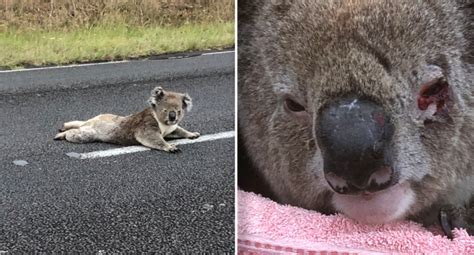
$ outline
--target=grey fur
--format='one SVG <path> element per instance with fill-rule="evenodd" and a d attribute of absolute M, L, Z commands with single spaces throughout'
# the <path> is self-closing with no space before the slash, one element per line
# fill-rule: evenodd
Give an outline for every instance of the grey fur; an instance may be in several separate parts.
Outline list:
<path fill-rule="evenodd" d="M 395 167 L 400 170 L 400 180 L 408 183 L 415 196 L 415 201 L 402 216 L 430 225 L 436 223 L 439 210 L 445 203 L 460 206 L 468 200 L 474 192 L 473 158 L 474 154 L 474 135 L 472 43 L 465 38 L 472 38 L 472 2 L 432 0 L 371 0 L 310 0 L 290 1 L 283 0 L 259 2 L 243 1 L 239 7 L 239 139 L 255 167 L 269 185 L 277 201 L 319 211 L 335 212 L 333 194 L 323 176 L 321 155 L 315 140 L 314 127 L 319 109 L 334 98 L 349 93 L 370 97 L 392 114 L 395 125 L 394 146 Z M 440 66 L 452 90 L 452 105 L 449 111 L 449 120 L 426 127 L 419 119 L 415 95 L 426 76 L 432 74 L 429 65 Z M 308 125 L 295 120 L 284 111 L 282 98 L 289 93 L 301 100 L 314 120 Z"/>

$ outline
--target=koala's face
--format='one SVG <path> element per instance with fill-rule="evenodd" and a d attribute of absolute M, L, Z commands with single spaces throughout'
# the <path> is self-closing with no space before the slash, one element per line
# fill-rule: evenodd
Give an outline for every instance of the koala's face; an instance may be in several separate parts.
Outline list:
<path fill-rule="evenodd" d="M 155 112 L 158 119 L 162 124 L 169 125 L 173 125 L 177 124 L 181 121 L 184 116 L 185 112 L 190 110 L 192 105 L 192 99 L 188 96 L 190 95 L 173 92 L 163 90 L 161 87 L 157 87 L 152 91 L 151 96 L 149 101 L 151 106 Z"/>
<path fill-rule="evenodd" d="M 334 208 L 359 221 L 377 223 L 387 222 L 413 214 L 430 205 L 464 172 L 470 171 L 462 158 L 473 154 L 465 151 L 467 142 L 461 140 L 460 134 L 467 125 L 463 115 L 470 111 L 467 107 L 472 92 L 465 79 L 459 59 L 462 37 L 452 16 L 455 11 L 440 3 L 445 12 L 437 13 L 429 4 L 417 1 L 415 9 L 413 1 L 301 1 L 287 6 L 283 3 L 276 6 L 268 5 L 262 15 L 265 31 L 258 45 L 276 45 L 262 50 L 262 60 L 268 71 L 267 78 L 272 85 L 274 99 L 277 106 L 272 116 L 271 130 L 278 140 L 270 145 L 273 153 L 278 152 L 280 157 L 278 167 L 282 169 L 288 193 L 286 197 L 294 203 L 309 207 L 319 198 L 316 194 L 328 194 L 328 199 Z"/>

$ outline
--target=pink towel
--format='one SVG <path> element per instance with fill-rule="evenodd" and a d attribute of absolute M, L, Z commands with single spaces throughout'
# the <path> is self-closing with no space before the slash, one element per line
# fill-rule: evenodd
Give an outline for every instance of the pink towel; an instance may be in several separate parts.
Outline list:
<path fill-rule="evenodd" d="M 366 225 L 357 223 L 341 215 L 323 215 L 317 212 L 290 206 L 281 205 L 253 193 L 238 191 L 238 250 L 240 254 L 281 254 L 294 253 L 317 254 L 364 254 L 393 253 L 466 254 L 474 254 L 474 237 L 468 235 L 465 230 L 455 230 L 454 239 L 450 240 L 441 234 L 438 229 L 428 230 L 415 222 L 405 221 L 381 225 Z"/>

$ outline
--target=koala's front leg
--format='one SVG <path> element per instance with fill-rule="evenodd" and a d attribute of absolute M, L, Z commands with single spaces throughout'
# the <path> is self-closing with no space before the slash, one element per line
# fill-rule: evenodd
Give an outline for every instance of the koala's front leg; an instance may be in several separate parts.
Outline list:
<path fill-rule="evenodd" d="M 200 135 L 200 133 L 196 132 L 190 132 L 181 127 L 178 126 L 174 132 L 172 133 L 175 135 L 179 137 L 187 138 L 192 139 L 198 138 Z"/>
<path fill-rule="evenodd" d="M 177 145 L 170 144 L 165 141 L 159 132 L 159 130 L 148 130 L 146 131 L 142 131 L 137 133 L 135 137 L 138 142 L 144 146 L 154 149 L 161 150 L 173 153 L 180 152 L 180 149 L 175 146 Z"/>
<path fill-rule="evenodd" d="M 449 238 L 453 238 L 452 231 L 456 228 L 461 228 L 466 229 L 469 235 L 474 235 L 474 195 L 470 201 L 465 207 L 461 207 L 450 205 L 445 206 L 441 208 L 440 215 L 440 223 L 444 232 Z"/>

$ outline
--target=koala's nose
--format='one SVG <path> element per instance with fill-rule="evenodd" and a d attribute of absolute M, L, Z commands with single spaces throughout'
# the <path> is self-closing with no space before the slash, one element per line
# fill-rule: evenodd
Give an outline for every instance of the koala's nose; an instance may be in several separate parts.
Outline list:
<path fill-rule="evenodd" d="M 324 171 L 326 179 L 335 192 L 346 194 L 351 194 L 363 191 L 373 192 L 387 188 L 394 184 L 394 175 L 390 160 L 390 144 L 394 129 L 393 125 L 390 121 L 390 117 L 381 106 L 370 100 L 350 96 L 350 97 L 341 98 L 329 104 L 320 111 L 316 127 L 317 140 L 322 152 L 324 164 Z"/>
<path fill-rule="evenodd" d="M 169 119 L 170 121 L 174 121 L 176 118 L 176 112 L 174 111 L 170 111 L 169 114 Z"/>

